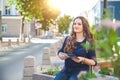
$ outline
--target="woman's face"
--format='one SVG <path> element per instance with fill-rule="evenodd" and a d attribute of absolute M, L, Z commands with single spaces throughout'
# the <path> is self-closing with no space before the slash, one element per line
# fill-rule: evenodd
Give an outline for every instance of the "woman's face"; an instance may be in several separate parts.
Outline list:
<path fill-rule="evenodd" d="M 82 20 L 81 19 L 77 19 L 73 22 L 73 26 L 74 32 L 79 33 L 83 32 L 83 27 Z"/>

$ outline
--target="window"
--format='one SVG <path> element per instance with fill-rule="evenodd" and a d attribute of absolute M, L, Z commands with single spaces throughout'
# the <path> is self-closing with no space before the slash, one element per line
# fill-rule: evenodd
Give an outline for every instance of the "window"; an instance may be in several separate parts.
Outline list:
<path fill-rule="evenodd" d="M 5 15 L 10 15 L 10 9 L 8 9 L 8 6 L 5 6 Z"/>
<path fill-rule="evenodd" d="M 7 24 L 3 23 L 5 24 L 2 24 L 2 32 L 7 32 Z"/>
<path fill-rule="evenodd" d="M 108 6 L 108 9 L 111 13 L 111 18 L 115 18 L 115 6 Z"/>

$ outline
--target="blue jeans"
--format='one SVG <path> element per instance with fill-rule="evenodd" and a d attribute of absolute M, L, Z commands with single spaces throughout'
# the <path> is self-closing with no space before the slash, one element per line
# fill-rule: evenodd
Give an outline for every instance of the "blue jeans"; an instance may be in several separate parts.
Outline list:
<path fill-rule="evenodd" d="M 78 80 L 77 76 L 78 74 L 77 73 L 69 76 L 69 75 L 64 72 L 65 71 L 60 71 L 56 76 L 54 80 Z"/>

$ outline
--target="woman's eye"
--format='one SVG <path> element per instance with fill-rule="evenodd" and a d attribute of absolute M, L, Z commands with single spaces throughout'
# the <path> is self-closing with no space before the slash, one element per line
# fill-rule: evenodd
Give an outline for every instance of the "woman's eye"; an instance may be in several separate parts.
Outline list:
<path fill-rule="evenodd" d="M 73 25 L 76 25 L 76 23 L 73 23 Z"/>
<path fill-rule="evenodd" d="M 81 25 L 79 22 L 78 25 Z"/>
<path fill-rule="evenodd" d="M 81 23 L 73 23 L 73 25 L 81 25 Z"/>

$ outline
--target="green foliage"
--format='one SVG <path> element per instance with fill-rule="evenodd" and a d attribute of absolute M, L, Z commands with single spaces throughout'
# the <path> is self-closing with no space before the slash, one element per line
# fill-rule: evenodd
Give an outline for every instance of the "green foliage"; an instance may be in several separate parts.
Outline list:
<path fill-rule="evenodd" d="M 111 59 L 111 63 L 114 62 L 115 62 L 114 65 L 112 65 L 115 70 L 116 66 L 120 67 L 120 65 L 118 65 L 120 62 L 120 46 L 118 44 L 118 40 L 119 36 L 116 30 L 120 27 L 120 23 L 119 21 L 113 22 L 110 16 L 108 15 L 110 15 L 109 12 L 105 12 L 107 13 L 104 15 L 104 18 L 99 25 L 100 26 L 94 27 L 94 31 L 92 32 L 94 32 L 94 36 L 96 40 L 96 50 L 99 50 L 98 53 L 99 51 L 98 55 L 103 58 L 105 59 L 109 59 L 107 60 Z M 116 76 L 119 75 L 120 71 L 118 68 L 116 71 L 114 71 L 114 72 Z M 110 71 L 106 71 L 103 73 L 107 73 Z M 119 61 L 117 64 L 116 61 Z M 115 73 L 117 72 L 118 72 L 119 73 Z"/>
<path fill-rule="evenodd" d="M 120 78 L 120 60 L 116 60 L 118 61 L 112 62 L 112 64 L 114 68 L 114 75 Z"/>
<path fill-rule="evenodd" d="M 96 32 L 95 37 L 97 39 L 96 42 L 96 46 L 99 51 L 100 49 L 101 54 L 100 52 L 101 57 L 105 57 L 103 58 L 108 59 L 111 57 L 113 57 L 113 55 L 115 52 L 118 56 L 119 54 L 119 48 L 118 50 L 119 46 L 117 45 L 118 39 L 117 40 L 118 36 L 117 32 L 113 29 L 104 27 L 103 26 L 101 30 Z M 114 46 L 114 51 L 113 49 Z"/>
<path fill-rule="evenodd" d="M 51 5 L 50 4 L 50 0 L 8 0 L 9 7 L 14 4 L 15 4 L 19 13 L 29 21 L 33 19 L 33 18 L 40 19 L 40 21 L 42 24 L 43 26 L 41 27 L 45 30 L 48 28 L 46 28 L 49 24 L 49 23 L 56 19 L 60 13 L 60 10 L 58 8 L 54 7 Z"/>
<path fill-rule="evenodd" d="M 112 70 L 108 68 L 100 68 L 102 69 L 98 72 L 101 74 L 106 75 L 110 75 L 112 72 Z"/>
<path fill-rule="evenodd" d="M 56 76 L 60 70 L 59 66 L 57 64 L 55 67 L 47 69 L 48 70 L 42 73 L 45 74 Z M 41 70 L 42 70 L 42 69 L 41 68 Z"/>
<path fill-rule="evenodd" d="M 58 27 L 59 27 L 59 31 L 60 33 L 64 33 L 66 30 L 66 33 L 68 33 L 68 29 L 72 20 L 73 19 L 69 16 L 67 15 L 63 15 L 65 16 L 59 18 L 57 21 Z"/>
<path fill-rule="evenodd" d="M 47 74 L 50 75 L 54 75 L 54 76 L 58 74 L 59 70 L 58 66 L 57 68 L 56 66 L 54 70 L 52 69 L 48 69 Z"/>
<path fill-rule="evenodd" d="M 87 80 L 91 78 L 96 78 L 96 77 L 95 73 L 91 73 L 91 71 L 88 71 L 87 74 L 81 74 L 80 78 L 78 79 L 81 80 Z"/>
<path fill-rule="evenodd" d="M 59 15 L 60 14 L 60 10 L 57 8 L 51 5 L 50 4 L 50 0 L 44 0 L 40 2 L 41 6 L 41 11 L 43 19 L 40 19 L 40 20 L 42 24 L 42 29 L 47 30 L 48 30 L 49 23 L 50 23 L 54 22 Z M 35 17 L 38 18 L 40 17 Z"/>
<path fill-rule="evenodd" d="M 21 16 L 25 17 L 25 19 L 27 19 L 29 21 L 34 18 L 35 16 L 36 15 L 41 17 L 42 15 L 41 15 L 41 12 L 37 12 L 37 11 L 40 11 L 40 7 L 37 6 L 36 4 L 37 4 L 37 0 L 7 0 L 8 3 L 10 8 L 13 4 L 16 5 L 17 10 L 21 14 Z M 37 11 L 36 10 L 37 10 Z"/>
<path fill-rule="evenodd" d="M 117 43 L 118 41 L 118 36 L 119 38 L 117 31 L 116 32 L 117 26 L 115 25 L 119 23 L 113 23 L 112 20 L 111 13 L 106 9 L 104 9 L 105 14 L 103 16 L 100 24 L 98 25 L 100 26 L 95 25 L 97 26 L 94 26 L 92 30 L 93 30 L 94 36 L 96 40 L 96 47 L 98 51 L 99 49 L 99 52 L 100 56 L 106 59 L 110 59 L 109 58 L 114 56 L 114 54 L 117 54 L 119 57 L 119 51 L 120 45 L 119 47 Z M 114 51 L 113 49 L 114 47 Z"/>
<path fill-rule="evenodd" d="M 101 50 L 101 55 L 100 53 L 101 57 L 103 57 L 107 59 L 113 56 L 113 53 L 117 53 L 118 54 L 119 53 L 117 48 L 119 48 L 118 44 L 117 46 L 118 38 L 117 40 L 118 36 L 117 33 L 114 29 L 105 27 L 104 26 L 100 29 L 102 30 L 100 30 L 95 33 L 96 43 L 96 48 L 100 50 Z M 114 50 L 113 51 L 113 47 L 114 45 L 116 49 Z"/>
<path fill-rule="evenodd" d="M 102 15 L 102 19 L 106 19 L 107 18 L 112 19 L 112 13 L 107 9 L 105 9 L 103 10 L 104 14 Z"/>

